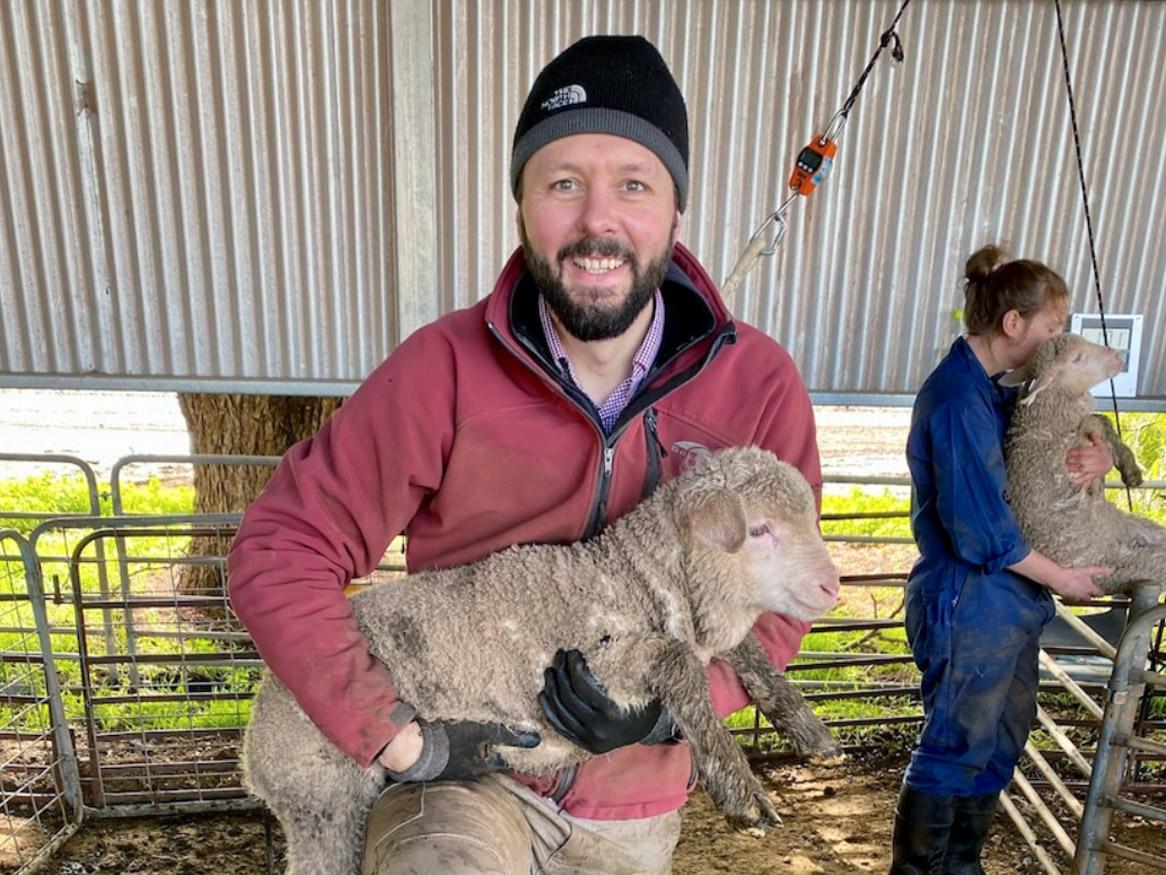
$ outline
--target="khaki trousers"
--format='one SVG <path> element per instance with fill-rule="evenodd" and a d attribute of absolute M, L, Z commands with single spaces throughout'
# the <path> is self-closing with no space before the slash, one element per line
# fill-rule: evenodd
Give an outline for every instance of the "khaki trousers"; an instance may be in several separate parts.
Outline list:
<path fill-rule="evenodd" d="M 489 775 L 480 782 L 446 782 L 391 785 L 376 801 L 368 820 L 362 875 L 633 875 L 665 875 L 670 872 L 672 855 L 681 830 L 678 811 L 640 820 L 606 821 L 578 818 L 559 812 L 555 803 L 539 796 L 523 785 L 503 775 Z"/>

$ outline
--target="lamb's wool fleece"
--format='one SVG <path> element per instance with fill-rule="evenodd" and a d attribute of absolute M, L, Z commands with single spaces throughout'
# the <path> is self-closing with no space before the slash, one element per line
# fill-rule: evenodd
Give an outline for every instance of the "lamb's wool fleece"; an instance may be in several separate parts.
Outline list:
<path fill-rule="evenodd" d="M 1064 334 L 1043 343 L 1025 368 L 1001 382 L 1018 384 L 1027 381 L 1009 425 L 1005 443 L 1008 500 L 1029 545 L 1065 567 L 1112 566 L 1114 574 L 1096 580 L 1106 593 L 1128 591 L 1132 585 L 1147 581 L 1160 586 L 1166 579 L 1166 529 L 1150 520 L 1124 512 L 1104 498 L 1101 480 L 1076 489 L 1064 465 L 1069 448 L 1086 445 L 1090 434 L 1100 435 L 1108 444 L 1125 483 L 1135 487 L 1142 480 L 1132 453 L 1120 440 L 1109 421 L 1093 413 L 1094 401 L 1088 389 L 1115 374 L 1121 363 L 1115 353 L 1073 334 Z"/>
<path fill-rule="evenodd" d="M 736 824 L 761 827 L 777 817 L 740 752 L 710 705 L 704 668 L 714 654 L 724 654 L 760 687 L 755 698 L 791 712 L 793 734 L 805 752 L 834 753 L 833 741 L 802 700 L 791 710 L 791 688 L 757 656 L 758 646 L 741 646 L 762 609 L 809 620 L 833 606 L 838 577 L 817 529 L 814 496 L 799 471 L 756 448 L 715 451 L 700 460 L 590 542 L 570 545 L 513 547 L 468 566 L 413 575 L 355 596 L 351 606 L 376 658 L 388 666 L 401 695 L 423 718 L 492 721 L 539 732 L 543 742 L 532 750 L 502 748 L 507 762 L 519 772 L 551 772 L 589 756 L 553 731 L 536 702 L 556 650 L 578 648 L 614 700 L 630 707 L 660 697 L 671 711 L 691 745 L 706 788 Z M 276 812 L 289 839 L 290 872 L 354 872 L 367 810 L 385 782 L 380 766 L 363 769 L 332 746 L 302 712 L 285 686 L 269 676 L 257 695 L 243 750 L 249 787 Z M 766 714 L 780 726 L 786 714 Z"/>

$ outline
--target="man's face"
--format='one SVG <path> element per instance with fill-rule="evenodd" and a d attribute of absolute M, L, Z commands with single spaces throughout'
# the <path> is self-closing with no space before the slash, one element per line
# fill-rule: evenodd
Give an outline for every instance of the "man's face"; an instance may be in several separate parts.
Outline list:
<path fill-rule="evenodd" d="M 555 140 L 537 151 L 524 166 L 518 223 L 527 266 L 563 327 L 581 341 L 600 340 L 622 335 L 652 298 L 665 273 L 680 222 L 672 178 L 656 154 L 629 139 L 605 134 L 579 134 Z"/>

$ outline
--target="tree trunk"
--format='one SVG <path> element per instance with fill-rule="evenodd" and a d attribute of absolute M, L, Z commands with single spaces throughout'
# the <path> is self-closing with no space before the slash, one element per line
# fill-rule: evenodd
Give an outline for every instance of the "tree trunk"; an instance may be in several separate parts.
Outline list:
<path fill-rule="evenodd" d="M 334 397 L 273 396 L 257 395 L 179 394 L 178 398 L 191 438 L 191 450 L 195 454 L 264 455 L 280 456 L 294 443 L 315 433 L 342 400 Z M 259 493 L 275 469 L 269 466 L 204 464 L 194 466 L 195 513 L 223 513 L 242 512 Z M 225 562 L 185 565 L 179 581 L 179 591 L 189 595 L 220 596 L 225 592 Z M 227 544 L 215 538 L 195 538 L 189 552 L 192 557 L 225 558 Z"/>

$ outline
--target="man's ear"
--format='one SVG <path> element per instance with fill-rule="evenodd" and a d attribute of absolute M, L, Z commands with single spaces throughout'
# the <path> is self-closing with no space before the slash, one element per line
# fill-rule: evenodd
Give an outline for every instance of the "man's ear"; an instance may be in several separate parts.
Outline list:
<path fill-rule="evenodd" d="M 741 549 L 747 534 L 747 523 L 743 501 L 737 494 L 727 489 L 718 489 L 701 497 L 687 513 L 688 529 L 691 536 L 719 546 L 728 552 L 734 553 Z"/>

